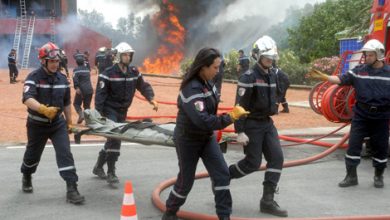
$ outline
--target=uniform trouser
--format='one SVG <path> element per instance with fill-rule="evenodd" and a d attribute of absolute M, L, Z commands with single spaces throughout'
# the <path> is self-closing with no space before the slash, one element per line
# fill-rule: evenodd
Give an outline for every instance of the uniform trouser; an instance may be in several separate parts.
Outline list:
<path fill-rule="evenodd" d="M 278 96 L 278 103 L 281 104 L 287 103 L 286 96 L 286 94 L 287 90 L 283 92 L 281 92 Z"/>
<path fill-rule="evenodd" d="M 263 185 L 268 185 L 277 186 L 281 175 L 284 159 L 283 154 L 278 136 L 278 133 L 271 118 L 269 118 L 262 120 L 256 120 L 248 118 L 245 123 L 245 133 L 249 139 L 248 145 L 244 146 L 245 158 L 234 164 L 229 167 L 231 178 L 240 178 L 253 172 L 258 170 L 261 164 L 263 153 L 267 163 Z"/>
<path fill-rule="evenodd" d="M 355 115 L 352 120 L 350 134 L 349 142 L 349 146 L 347 152 L 345 156 L 345 160 L 346 166 L 358 166 L 360 162 L 363 141 L 365 137 L 370 137 L 370 144 L 373 152 L 372 156 L 372 162 L 374 167 L 380 169 L 386 168 L 387 164 L 388 151 L 389 129 L 389 121 L 381 119 L 382 120 L 365 119 L 357 115 Z"/>
<path fill-rule="evenodd" d="M 17 78 L 18 74 L 18 70 L 15 64 L 8 64 L 9 70 L 9 77 L 13 79 L 14 80 Z"/>
<path fill-rule="evenodd" d="M 232 200 L 229 188 L 230 184 L 229 170 L 216 140 L 215 136 L 203 138 L 189 138 L 180 133 L 179 131 L 175 131 L 175 140 L 176 150 L 179 162 L 179 171 L 176 182 L 166 202 L 167 210 L 177 212 L 184 203 L 194 183 L 197 164 L 200 158 L 201 158 L 211 178 L 214 183 L 216 211 L 217 215 L 221 217 L 230 216 L 232 207 Z"/>
<path fill-rule="evenodd" d="M 100 152 L 99 154 L 101 155 L 105 155 L 106 161 L 117 161 L 119 156 L 120 156 L 120 152 L 121 140 L 118 139 L 108 138 L 103 148 Z M 121 111 L 113 110 L 115 109 L 109 107 L 105 107 L 103 111 L 104 116 L 111 120 L 115 122 L 124 122 L 126 118 L 127 114 L 127 111 Z"/>
<path fill-rule="evenodd" d="M 76 94 L 74 98 L 74 100 L 73 105 L 77 113 L 78 112 L 82 111 L 81 105 L 83 105 L 83 109 L 90 109 L 90 108 L 92 97 L 93 94 L 87 94 L 83 95 L 79 94 Z"/>
<path fill-rule="evenodd" d="M 21 169 L 22 174 L 30 174 L 35 173 L 40 160 L 47 141 L 49 139 L 51 140 L 54 147 L 58 169 L 61 176 L 65 181 L 76 182 L 78 181 L 78 175 L 77 177 L 73 156 L 70 149 L 70 143 L 67 128 L 66 122 L 62 116 L 57 120 L 49 124 L 45 124 L 40 122 L 36 122 L 31 119 L 28 119 L 27 126 L 27 133 L 28 141 L 25 152 Z"/>

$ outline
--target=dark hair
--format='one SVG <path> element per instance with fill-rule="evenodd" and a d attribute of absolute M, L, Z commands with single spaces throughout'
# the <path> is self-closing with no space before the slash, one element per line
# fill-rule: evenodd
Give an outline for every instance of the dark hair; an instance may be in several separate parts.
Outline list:
<path fill-rule="evenodd" d="M 244 51 L 241 49 L 237 52 L 242 53 L 244 54 Z"/>
<path fill-rule="evenodd" d="M 180 89 L 184 88 L 190 81 L 199 75 L 201 68 L 206 66 L 207 67 L 211 66 L 214 62 L 216 58 L 221 58 L 221 54 L 220 53 L 217 49 L 211 48 L 205 47 L 207 48 L 202 48 L 197 54 L 194 60 L 186 74 L 184 75 L 183 80 L 181 84 Z"/>

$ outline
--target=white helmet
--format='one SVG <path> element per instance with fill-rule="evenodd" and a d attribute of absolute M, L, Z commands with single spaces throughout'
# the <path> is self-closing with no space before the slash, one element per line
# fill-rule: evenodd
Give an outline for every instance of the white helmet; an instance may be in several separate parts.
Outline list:
<path fill-rule="evenodd" d="M 135 51 L 130 45 L 125 42 L 122 42 L 118 44 L 115 48 L 115 49 L 117 52 L 116 57 L 116 59 L 119 63 L 121 60 L 121 54 L 126 53 L 134 53 Z"/>
<path fill-rule="evenodd" d="M 105 52 L 106 48 L 107 47 L 101 47 L 97 50 L 100 52 Z"/>
<path fill-rule="evenodd" d="M 367 52 L 371 51 L 372 52 L 376 52 L 377 58 L 377 60 L 384 60 L 385 56 L 385 50 L 384 46 L 380 41 L 375 39 L 371 39 L 365 43 L 363 47 L 360 51 L 363 52 Z"/>
<path fill-rule="evenodd" d="M 265 35 L 257 40 L 254 45 L 255 48 L 257 46 L 258 50 L 259 48 L 258 59 L 262 56 L 264 56 L 273 60 L 277 60 L 279 59 L 277 49 L 276 42 L 270 37 Z"/>

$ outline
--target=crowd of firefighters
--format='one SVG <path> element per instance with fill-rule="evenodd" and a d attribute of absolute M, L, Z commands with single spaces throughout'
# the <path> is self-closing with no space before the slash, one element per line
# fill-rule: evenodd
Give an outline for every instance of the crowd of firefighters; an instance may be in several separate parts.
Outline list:
<path fill-rule="evenodd" d="M 173 220 L 178 219 L 176 214 L 185 201 L 192 187 L 197 163 L 201 158 L 210 175 L 216 206 L 216 212 L 219 219 L 228 220 L 232 211 L 232 199 L 229 187 L 231 180 L 240 178 L 258 170 L 264 156 L 267 161 L 263 184 L 263 195 L 260 201 L 260 210 L 265 213 L 287 218 L 288 213 L 275 202 L 274 197 L 282 171 L 284 158 L 277 131 L 270 116 L 277 114 L 279 103 L 284 107 L 281 112 L 288 113 L 289 109 L 285 97 L 289 83 L 287 75 L 276 66 L 278 55 L 276 43 L 269 36 L 262 36 L 255 44 L 250 57 L 245 56 L 244 51 L 240 50 L 239 65 L 237 69 L 240 74 L 236 94 L 236 104 L 230 112 L 218 116 L 217 111 L 221 91 L 215 79 L 223 70 L 223 57 L 217 49 L 205 47 L 198 52 L 192 64 L 183 77 L 178 96 L 178 109 L 176 127 L 174 134 L 176 150 L 180 166 L 177 181 L 172 189 L 166 202 L 167 208 L 162 220 Z M 71 88 L 66 53 L 56 45 L 49 42 L 41 47 L 37 53 L 42 66 L 28 74 L 23 87 L 23 102 L 28 108 L 27 131 L 28 141 L 21 167 L 22 177 L 22 190 L 27 193 L 33 192 L 32 175 L 36 170 L 48 138 L 52 141 L 56 154 L 56 158 L 60 175 L 67 183 L 67 201 L 76 204 L 83 204 L 85 199 L 77 189 L 78 176 L 71 151 L 68 133 L 73 127 L 71 112 Z M 358 184 L 356 169 L 359 163 L 363 139 L 369 136 L 374 150 L 373 164 L 375 168 L 374 187 L 383 188 L 383 172 L 387 163 L 387 144 L 389 137 L 388 119 L 390 118 L 390 67 L 384 63 L 384 48 L 380 42 L 370 40 L 362 49 L 367 62 L 341 76 L 328 76 L 314 70 L 307 76 L 339 84 L 355 86 L 358 104 L 354 107 L 355 115 L 352 121 L 350 145 L 345 156 L 347 175 L 338 186 L 346 187 Z M 152 87 L 143 77 L 137 67 L 131 65 L 135 51 L 128 43 L 122 42 L 112 49 L 103 47 L 98 50 L 95 59 L 95 65 L 98 70 L 98 80 L 95 91 L 95 109 L 102 115 L 116 122 L 125 122 L 128 109 L 131 105 L 136 90 L 140 91 L 156 112 L 159 107 Z M 88 51 L 82 53 L 77 50 L 73 57 L 78 65 L 73 70 L 72 78 L 75 94 L 73 105 L 78 115 L 77 124 L 83 123 L 83 109 L 90 109 L 94 90 L 91 81 L 91 70 Z M 98 154 L 97 161 L 92 170 L 93 174 L 105 180 L 114 188 L 119 181 L 115 171 L 120 152 L 121 140 L 108 138 L 105 144 Z M 238 143 L 244 145 L 245 157 L 236 163 L 228 166 L 219 148 L 213 131 L 223 129 L 234 122 Z M 16 50 L 11 50 L 9 57 L 10 83 L 15 83 L 18 73 L 16 66 Z M 256 62 L 250 67 L 250 58 Z"/>

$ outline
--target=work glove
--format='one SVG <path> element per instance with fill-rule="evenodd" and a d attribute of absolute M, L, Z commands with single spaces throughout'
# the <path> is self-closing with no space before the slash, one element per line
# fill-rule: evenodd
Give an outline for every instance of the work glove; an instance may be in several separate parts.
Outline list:
<path fill-rule="evenodd" d="M 247 135 L 243 132 L 239 132 L 241 133 L 238 133 L 237 140 L 236 139 L 237 143 L 244 145 L 242 146 L 246 146 L 249 142 L 249 139 Z"/>
<path fill-rule="evenodd" d="M 150 104 L 153 105 L 153 110 L 158 111 L 158 102 L 154 100 L 152 100 L 151 99 Z"/>
<path fill-rule="evenodd" d="M 72 124 L 72 122 L 67 122 L 67 130 L 69 134 L 71 134 L 75 128 L 74 127 Z"/>
<path fill-rule="evenodd" d="M 306 76 L 307 78 L 311 78 L 316 79 L 323 81 L 327 81 L 328 79 L 328 75 L 318 70 L 312 69 Z"/>
<path fill-rule="evenodd" d="M 38 109 L 38 113 L 45 115 L 45 116 L 51 120 L 57 115 L 58 110 L 60 110 L 60 108 L 58 107 L 52 107 L 47 105 L 41 104 Z"/>
<path fill-rule="evenodd" d="M 231 118 L 233 122 L 237 120 L 241 117 L 243 116 L 247 116 L 250 112 L 247 111 L 242 107 L 238 105 L 236 105 L 232 110 L 232 111 L 228 113 Z"/>

